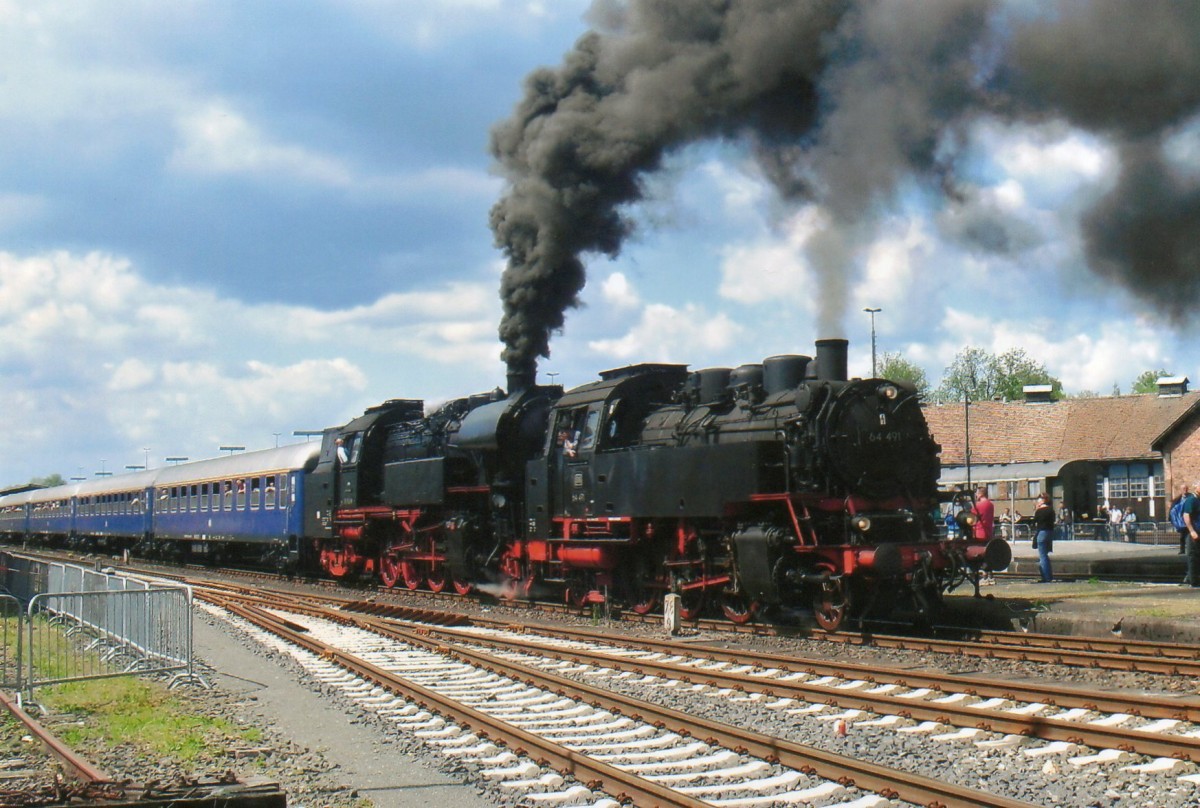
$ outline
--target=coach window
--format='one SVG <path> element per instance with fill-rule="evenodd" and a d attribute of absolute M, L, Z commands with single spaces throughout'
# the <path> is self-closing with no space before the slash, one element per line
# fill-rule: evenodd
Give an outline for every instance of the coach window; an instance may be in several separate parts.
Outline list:
<path fill-rule="evenodd" d="M 272 475 L 266 478 L 265 499 L 265 509 L 274 509 L 276 506 L 276 477 Z"/>
<path fill-rule="evenodd" d="M 192 484 L 190 487 L 190 491 L 188 505 L 188 509 L 191 513 L 199 510 L 199 493 L 198 485 Z"/>
<path fill-rule="evenodd" d="M 289 475 L 285 473 L 279 477 L 279 500 L 282 507 L 286 507 L 288 501 L 287 494 L 289 482 Z"/>
<path fill-rule="evenodd" d="M 223 481 L 223 500 L 222 511 L 230 511 L 233 507 L 233 483 L 229 480 Z"/>
<path fill-rule="evenodd" d="M 166 512 L 168 509 L 168 490 L 164 488 L 158 490 L 158 499 L 156 509 L 160 512 Z"/>
<path fill-rule="evenodd" d="M 236 495 L 235 510 L 244 510 L 247 496 L 246 486 L 246 482 L 243 478 L 236 481 Z"/>
<path fill-rule="evenodd" d="M 205 512 L 209 510 L 210 494 L 210 487 L 209 483 L 202 483 L 200 487 L 200 511 Z"/>
<path fill-rule="evenodd" d="M 261 478 L 256 477 L 250 480 L 251 491 L 250 494 L 250 507 L 253 511 L 259 509 L 261 502 Z"/>

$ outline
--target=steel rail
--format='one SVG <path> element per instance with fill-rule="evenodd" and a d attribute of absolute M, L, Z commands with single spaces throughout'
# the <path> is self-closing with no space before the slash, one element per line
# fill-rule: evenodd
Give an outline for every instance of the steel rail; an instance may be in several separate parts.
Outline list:
<path fill-rule="evenodd" d="M 31 735 L 39 741 L 47 751 L 64 765 L 64 773 L 73 779 L 88 785 L 115 785 L 114 780 L 77 754 L 31 716 L 14 700 L 1 690 L 0 701 L 7 710 L 30 731 Z"/>
<path fill-rule="evenodd" d="M 244 606 L 234 601 L 228 592 L 223 596 L 204 593 L 203 597 L 260 627 L 335 663 L 369 681 L 471 729 L 482 737 L 498 740 L 519 754 L 534 757 L 539 763 L 575 777 L 593 788 L 598 788 L 622 801 L 647 806 L 680 806 L 684 808 L 699 808 L 707 803 L 664 787 L 505 723 L 352 655 L 306 635 L 303 628 L 254 606 Z M 323 617 L 336 619 L 337 615 L 324 614 Z"/>
<path fill-rule="evenodd" d="M 874 694 L 710 669 L 653 660 L 636 660 L 596 651 L 569 649 L 533 642 L 453 633 L 458 642 L 522 652 L 535 649 L 539 655 L 562 660 L 717 687 L 826 704 L 840 709 L 869 711 L 881 715 L 899 715 L 905 718 L 985 731 L 1034 737 L 1052 741 L 1066 741 L 1091 747 L 1122 750 L 1152 756 L 1200 762 L 1200 738 L 1170 736 L 1133 729 L 1076 723 L 1051 717 L 1029 716 L 993 710 L 983 710 L 951 703 L 936 703 L 880 693 Z M 430 627 L 422 631 L 444 638 L 452 632 Z"/>
<path fill-rule="evenodd" d="M 382 619 L 355 615 L 350 613 L 301 607 L 300 611 L 369 630 L 547 690 L 686 735 L 846 785 L 850 785 L 894 799 L 941 808 L 1029 808 L 1030 804 L 856 759 L 698 717 L 594 687 L 527 666 L 502 660 L 431 638 L 427 629 L 404 630 Z M 520 730 L 496 724 L 491 718 L 344 653 L 325 648 L 324 644 L 288 629 L 287 621 L 253 607 L 241 607 L 227 595 L 215 599 L 241 615 L 280 635 L 304 640 L 300 644 L 351 669 L 379 685 L 391 688 L 393 683 L 412 700 L 474 728 L 482 734 L 489 730 L 516 733 L 519 739 L 505 742 L 517 748 L 558 747 Z M 642 780 L 568 750 L 562 750 L 567 772 L 575 773 L 573 766 L 599 766 L 625 778 Z M 701 804 L 635 800 L 637 805 Z M 682 797 L 671 792 L 671 801 Z M 618 793 L 612 787 L 604 787 L 610 793 Z"/>
<path fill-rule="evenodd" d="M 784 672 L 858 679 L 880 684 L 890 683 L 962 692 L 975 696 L 1044 703 L 1052 706 L 1124 713 L 1146 718 L 1171 719 L 1200 723 L 1200 699 L 1145 694 L 1129 697 L 1111 693 L 1081 693 L 1078 689 L 1051 683 L 1031 683 L 991 679 L 979 676 L 928 672 L 847 661 L 833 661 L 738 649 L 731 649 L 691 642 L 686 643 L 624 636 L 618 637 L 595 630 L 557 626 L 549 630 L 554 636 L 604 643 L 618 643 L 625 647 L 666 654 L 701 656 L 733 664 L 753 664 L 762 668 L 778 668 Z M 529 627 L 509 624 L 503 627 L 512 631 L 530 633 Z"/>
<path fill-rule="evenodd" d="M 443 654 L 450 654 L 467 663 L 602 707 L 638 720 L 670 728 L 676 733 L 704 739 L 706 743 L 725 747 L 829 780 L 871 791 L 891 799 L 898 799 L 921 805 L 951 808 L 1015 808 L 1030 804 L 834 753 L 696 716 L 585 684 L 519 663 L 504 660 L 461 647 L 450 647 L 441 640 L 422 635 L 423 631 L 404 630 L 380 621 L 355 619 L 355 623 L 399 640 Z"/>
<path fill-rule="evenodd" d="M 955 640 L 883 634 L 843 632 L 828 633 L 807 628 L 758 624 L 737 625 L 724 620 L 701 619 L 689 621 L 687 625 L 727 633 L 800 638 L 862 646 L 924 651 L 962 656 L 1068 665 L 1122 671 L 1133 671 L 1181 676 L 1200 676 L 1200 645 L 1105 638 L 1076 638 L 1052 634 L 1000 632 L 941 626 L 934 630 L 970 635 L 968 640 Z M 465 597 L 452 593 L 436 593 L 379 587 L 374 590 L 379 594 L 413 594 L 438 600 L 460 601 Z M 559 604 L 516 601 L 505 605 L 552 613 L 575 612 L 579 610 Z M 659 623 L 661 616 L 621 613 L 619 620 L 640 623 Z M 331 595 L 311 595 L 351 604 L 357 599 Z M 282 576 L 258 572 L 256 578 L 281 580 Z M 188 567 L 188 572 L 204 572 L 201 568 Z"/>

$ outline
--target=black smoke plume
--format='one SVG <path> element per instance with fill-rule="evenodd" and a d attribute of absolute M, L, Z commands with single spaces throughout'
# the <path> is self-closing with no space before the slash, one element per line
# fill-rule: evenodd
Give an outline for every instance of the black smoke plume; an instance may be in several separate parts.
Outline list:
<path fill-rule="evenodd" d="M 989 0 L 596 0 L 588 14 L 594 29 L 579 40 L 559 67 L 532 72 L 513 115 L 492 132 L 491 150 L 508 185 L 491 214 L 491 226 L 509 262 L 502 280 L 504 358 L 511 368 L 532 370 L 585 284 L 585 254 L 617 255 L 634 225 L 625 211 L 642 197 L 642 181 L 671 152 L 703 139 L 741 140 L 784 201 L 820 204 L 829 224 L 808 247 L 821 284 L 822 334 L 839 331 L 855 250 L 871 238 L 876 218 L 893 199 L 900 183 L 913 180 L 942 193 L 951 209 L 973 195 L 953 171 L 969 126 L 984 117 L 1031 124 L 1061 122 L 1108 137 L 1121 155 L 1121 179 L 1081 222 L 1092 268 L 1176 313 L 1181 291 L 1200 292 L 1196 260 L 1200 199 L 1195 184 L 1174 177 L 1161 149 L 1166 139 L 1196 117 L 1200 104 L 1200 4 L 1190 0 L 1015 2 Z M 975 223 L 961 229 L 996 250 L 1022 241 Z"/>

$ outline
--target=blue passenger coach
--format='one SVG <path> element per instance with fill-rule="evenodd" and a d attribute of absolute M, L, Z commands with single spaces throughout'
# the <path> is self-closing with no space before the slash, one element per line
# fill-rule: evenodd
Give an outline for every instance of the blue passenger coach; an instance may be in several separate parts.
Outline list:
<path fill-rule="evenodd" d="M 140 541 L 148 535 L 150 528 L 150 509 L 148 505 L 148 495 L 157 471 L 142 471 L 85 482 L 74 487 L 72 502 L 74 515 L 70 538 L 72 544 L 89 542 L 100 548 L 121 547 L 129 541 Z M 59 489 L 51 488 L 44 491 L 53 492 Z"/>
<path fill-rule="evenodd" d="M 295 563 L 303 551 L 303 477 L 316 464 L 319 442 L 239 454 L 85 482 L 0 496 L 0 536 L 13 540 L 59 543 L 111 551 L 129 548 L 149 556 L 187 557 L 202 556 L 213 562 L 236 558 Z"/>
<path fill-rule="evenodd" d="M 284 553 L 295 559 L 301 551 L 303 500 L 303 474 L 316 460 L 319 444 L 313 443 L 233 455 L 162 469 L 154 480 L 152 534 L 159 550 L 183 550 L 185 554 L 204 554 L 215 560 L 249 552 L 262 556 L 276 556 Z"/>
<path fill-rule="evenodd" d="M 0 496 L 0 536 L 9 538 L 24 537 L 28 531 L 28 502 L 33 491 L 23 491 L 18 493 Z"/>

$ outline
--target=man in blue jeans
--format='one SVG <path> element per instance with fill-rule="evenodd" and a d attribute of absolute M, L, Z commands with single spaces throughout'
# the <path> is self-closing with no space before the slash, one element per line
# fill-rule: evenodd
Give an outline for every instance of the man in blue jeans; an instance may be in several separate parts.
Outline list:
<path fill-rule="evenodd" d="M 1192 491 L 1184 501 L 1183 514 L 1188 539 L 1187 574 L 1184 580 L 1184 584 L 1200 588 L 1200 499 L 1195 492 L 1200 491 L 1200 480 L 1192 486 Z"/>

